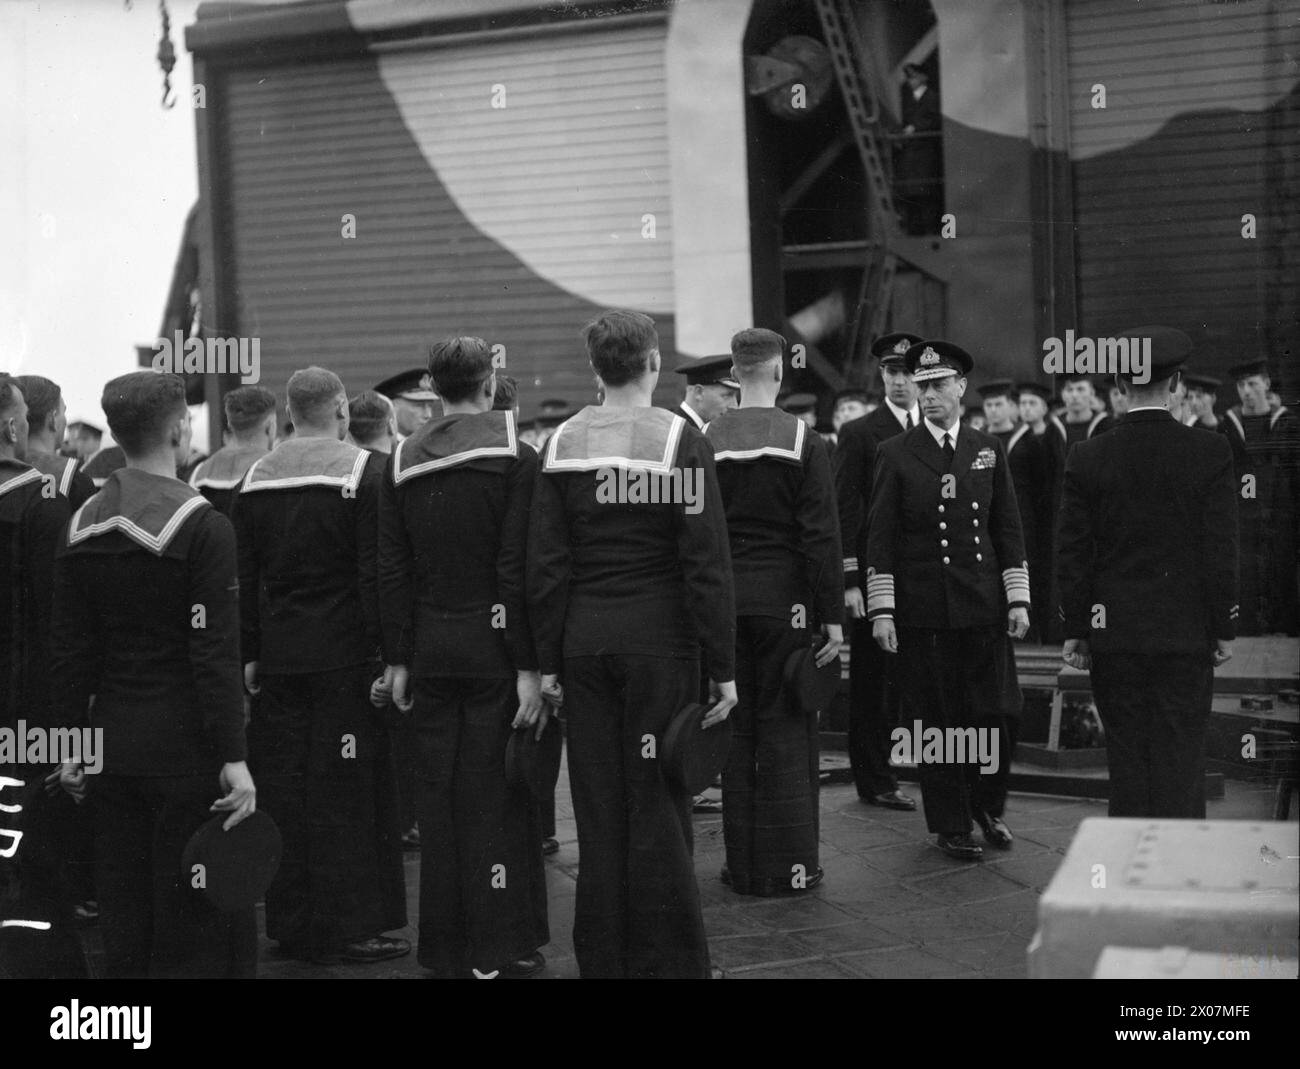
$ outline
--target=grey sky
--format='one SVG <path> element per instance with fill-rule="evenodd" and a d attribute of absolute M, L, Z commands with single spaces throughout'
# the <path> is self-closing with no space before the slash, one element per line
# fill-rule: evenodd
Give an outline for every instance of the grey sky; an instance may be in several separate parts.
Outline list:
<path fill-rule="evenodd" d="M 121 0 L 0 0 L 0 207 L 11 228 L 0 264 L 0 371 L 44 374 L 62 385 L 71 417 L 102 417 L 97 398 L 106 379 L 135 367 L 135 345 L 154 342 L 186 213 L 197 197 L 194 112 L 190 104 L 191 61 L 183 45 L 183 28 L 193 21 L 197 0 L 167 0 L 178 59 L 172 80 L 179 103 L 169 112 L 160 107 L 162 75 L 156 60 L 161 24 L 157 0 L 135 0 L 130 11 Z"/>

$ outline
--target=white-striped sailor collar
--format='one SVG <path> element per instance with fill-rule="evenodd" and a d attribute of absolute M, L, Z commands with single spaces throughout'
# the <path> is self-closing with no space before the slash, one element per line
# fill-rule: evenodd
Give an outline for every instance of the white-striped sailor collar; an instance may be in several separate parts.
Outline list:
<path fill-rule="evenodd" d="M 752 407 L 732 410 L 710 424 L 707 436 L 714 447 L 716 461 L 747 461 L 767 457 L 800 464 L 808 426 L 804 421 L 780 409 Z"/>
<path fill-rule="evenodd" d="M 154 555 L 162 555 L 188 518 L 196 512 L 211 505 L 197 491 L 182 481 L 132 468 L 124 468 L 111 473 L 105 480 L 104 487 L 81 506 L 70 520 L 67 542 L 71 547 L 94 537 L 118 531 Z"/>
<path fill-rule="evenodd" d="M 611 468 L 667 473 L 671 471 L 681 436 L 687 424 L 685 418 L 665 409 L 615 406 L 588 406 L 558 427 L 546 443 L 543 464 L 547 472 L 588 471 Z"/>
<path fill-rule="evenodd" d="M 1030 429 L 1029 424 L 1025 423 L 1021 423 L 1006 442 L 1005 451 L 1008 455 Z"/>
<path fill-rule="evenodd" d="M 191 473 L 190 484 L 193 488 L 234 489 L 242 482 L 252 464 L 267 454 L 267 450 L 259 446 L 242 445 L 224 447 L 198 464 Z"/>
<path fill-rule="evenodd" d="M 1246 436 L 1241 412 L 1238 406 L 1226 410 L 1225 416 L 1231 423 L 1244 442 Z M 1289 411 L 1286 406 L 1282 406 L 1271 414 L 1268 425 L 1271 432 L 1281 417 Z"/>
<path fill-rule="evenodd" d="M 18 460 L 9 458 L 0 458 L 0 497 L 30 483 L 41 480 L 43 476 L 41 472 L 30 465 Z"/>
<path fill-rule="evenodd" d="M 519 444 L 513 411 L 493 411 L 471 414 L 460 413 L 428 421 L 412 435 L 397 444 L 393 453 L 394 484 L 399 485 L 409 479 L 483 459 L 517 457 Z"/>
<path fill-rule="evenodd" d="M 283 442 L 250 466 L 241 486 L 241 493 L 268 490 L 296 489 L 322 486 L 339 488 L 349 494 L 355 493 L 370 455 L 368 451 L 347 442 L 332 438 L 296 437 Z"/>
<path fill-rule="evenodd" d="M 1068 433 L 1063 423 L 1057 415 L 1049 413 L 1045 421 L 1056 430 L 1060 436 L 1062 442 L 1068 442 Z"/>
<path fill-rule="evenodd" d="M 78 461 L 74 458 L 70 458 L 59 455 L 39 452 L 33 452 L 29 450 L 26 462 L 44 474 L 54 477 L 57 481 L 57 492 L 66 498 L 69 494 L 72 479 L 77 469 Z"/>

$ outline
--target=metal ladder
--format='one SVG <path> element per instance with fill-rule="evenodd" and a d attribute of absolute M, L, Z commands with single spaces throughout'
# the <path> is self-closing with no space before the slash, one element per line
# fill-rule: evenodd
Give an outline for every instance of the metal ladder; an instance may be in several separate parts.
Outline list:
<path fill-rule="evenodd" d="M 814 0 L 816 9 L 865 172 L 871 207 L 871 232 L 875 248 L 865 269 L 859 293 L 858 311 L 865 305 L 870 308 L 869 323 L 864 324 L 862 315 L 855 311 L 848 351 L 850 359 L 857 351 L 865 325 L 871 338 L 883 333 L 887 322 L 895 275 L 898 268 L 897 256 L 890 250 L 890 238 L 898 231 L 890 181 L 884 162 L 884 141 L 879 126 L 880 105 L 862 76 L 862 67 L 858 59 L 848 0 Z"/>

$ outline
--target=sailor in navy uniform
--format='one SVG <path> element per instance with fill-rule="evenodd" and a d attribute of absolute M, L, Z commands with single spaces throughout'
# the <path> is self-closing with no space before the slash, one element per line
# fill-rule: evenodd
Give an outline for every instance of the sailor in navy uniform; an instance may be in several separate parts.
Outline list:
<path fill-rule="evenodd" d="M 385 473 L 380 509 L 379 582 L 387 683 L 399 708 L 413 709 L 419 758 L 421 855 L 419 963 L 441 977 L 469 977 L 472 970 L 518 977 L 536 972 L 546 964 L 538 950 L 549 941 L 539 813 L 526 785 L 508 783 L 504 764 L 511 730 L 538 731 L 548 719 L 525 604 L 525 552 L 537 454 L 518 440 L 512 411 L 492 411 L 495 383 L 490 346 L 480 338 L 449 338 L 430 347 L 430 372 L 446 411 L 397 445 Z"/>
<path fill-rule="evenodd" d="M 786 660 L 817 634 L 817 663 L 838 662 L 844 612 L 840 546 L 833 477 L 824 444 L 801 420 L 774 407 L 782 376 L 783 337 L 762 328 L 738 332 L 731 343 L 736 376 L 742 385 L 741 406 L 711 422 L 705 436 L 713 448 L 730 539 L 738 618 L 736 650 L 738 703 L 732 715 L 734 733 L 723 781 L 723 819 L 728 882 L 740 894 L 769 895 L 806 890 L 820 882 L 822 871 L 818 861 L 818 716 L 790 709 L 782 678 Z"/>
<path fill-rule="evenodd" d="M 270 451 L 275 443 L 278 423 L 276 398 L 272 392 L 260 386 L 246 385 L 230 391 L 223 397 L 223 408 L 231 439 L 229 443 L 195 466 L 188 482 L 225 515 L 229 516 L 234 496 L 252 464 Z"/>
<path fill-rule="evenodd" d="M 1011 756 L 1004 724 L 1008 636 L 1022 638 L 1028 629 L 1029 583 L 1018 510 L 1004 451 L 997 437 L 960 425 L 961 401 L 974 360 L 960 347 L 937 339 L 910 346 L 904 359 L 919 388 L 924 425 L 879 445 L 866 551 L 867 611 L 877 643 L 888 653 L 898 654 L 904 717 L 941 730 L 975 727 L 983 732 L 988 754 L 997 741 L 997 771 L 987 775 L 968 753 L 962 763 L 947 751 L 939 761 L 922 761 L 919 770 L 927 825 L 945 854 L 965 860 L 977 860 L 983 852 L 970 836 L 973 816 L 990 844 L 1009 848 L 1013 837 L 1002 818 Z"/>
<path fill-rule="evenodd" d="M 256 963 L 256 920 L 253 908 L 222 914 L 193 891 L 180 859 L 190 836 L 216 812 L 228 813 L 227 829 L 254 812 L 255 787 L 247 765 L 240 677 L 236 553 L 232 524 L 173 472 L 188 452 L 191 426 L 181 377 L 140 370 L 109 381 L 101 401 L 112 433 L 127 453 L 127 466 L 109 475 L 104 486 L 73 515 L 55 565 L 54 648 L 51 671 L 55 716 L 63 727 L 102 729 L 102 770 L 86 779 L 90 769 L 65 761 L 60 782 L 74 797 L 89 792 L 94 802 L 96 879 L 107 974 L 112 977 L 252 977 Z"/>
<path fill-rule="evenodd" d="M 1109 813 L 1114 817 L 1204 819 L 1204 742 L 1213 696 L 1213 668 L 1229 659 L 1236 621 L 1237 517 L 1238 488 L 1228 444 L 1219 437 L 1180 425 L 1167 410 L 1178 373 L 1191 347 L 1186 334 L 1168 327 L 1143 327 L 1124 331 L 1122 336 L 1151 339 L 1151 380 L 1144 386 L 1123 382 L 1131 404 L 1125 418 L 1112 432 L 1073 448 L 1067 462 L 1057 561 L 1065 642 L 1062 656 L 1072 667 L 1091 670 L 1092 689 L 1105 731 L 1110 782 Z"/>
<path fill-rule="evenodd" d="M 127 466 L 127 461 L 123 448 L 118 445 L 110 445 L 101 448 L 88 458 L 81 467 L 82 473 L 89 478 L 96 488 L 102 487 L 113 472 Z M 183 464 L 187 462 L 188 457 L 178 462 L 178 471 Z"/>
<path fill-rule="evenodd" d="M 1231 444 L 1240 494 L 1239 507 L 1241 541 L 1240 573 L 1241 615 L 1238 634 L 1300 633 L 1300 615 L 1297 611 L 1297 508 L 1300 504 L 1300 422 L 1285 406 L 1271 412 L 1266 397 L 1271 387 L 1268 362 L 1259 358 L 1229 368 L 1242 403 L 1228 410 L 1218 427 Z"/>
<path fill-rule="evenodd" d="M 1094 407 L 1097 397 L 1096 387 L 1091 376 L 1084 373 L 1067 373 L 1059 377 L 1061 394 L 1065 407 L 1060 420 L 1067 435 L 1066 454 L 1075 443 L 1090 439 L 1110 428 L 1116 419 L 1103 409 L 1099 412 Z"/>
<path fill-rule="evenodd" d="M 853 776 L 859 797 L 868 804 L 905 811 L 916 810 L 915 799 L 901 792 L 890 764 L 890 733 L 898 721 L 899 691 L 893 675 L 894 659 L 886 656 L 871 637 L 871 624 L 866 618 L 859 561 L 865 552 L 877 446 L 919 425 L 921 417 L 916 388 L 904 364 L 904 354 L 921 336 L 898 331 L 876 339 L 869 351 L 878 359 L 885 392 L 884 404 L 866 416 L 846 423 L 840 430 L 834 461 L 841 536 L 846 609 L 850 622 L 850 697 L 848 723 L 848 749 Z"/>
<path fill-rule="evenodd" d="M 683 376 L 686 382 L 684 398 L 673 411 L 687 420 L 702 433 L 708 424 L 724 412 L 736 408 L 739 398 L 739 386 L 732 373 L 732 358 L 730 353 L 685 361 L 673 369 L 675 373 Z"/>
<path fill-rule="evenodd" d="M 44 730 L 55 726 L 50 704 L 51 613 L 55 552 L 71 512 L 67 496 L 55 489 L 56 478 L 24 461 L 31 453 L 27 427 L 31 410 L 17 380 L 0 372 L 0 681 L 0 728 L 18 732 L 20 724 Z M 0 921 L 18 919 L 47 924 L 45 930 L 14 925 L 0 931 L 0 974 L 26 978 L 83 976 L 82 957 L 72 922 L 72 901 L 64 877 L 64 863 L 74 842 L 75 807 L 69 799 L 46 796 L 45 779 L 59 770 L 55 764 L 0 764 L 0 805 L 19 808 L 0 808 L 0 839 L 6 852 L 0 856 L 0 887 L 8 891 L 0 900 Z M 75 458 L 57 458 L 75 467 Z"/>
<path fill-rule="evenodd" d="M 26 462 L 52 478 L 57 492 L 68 500 L 72 510 L 79 508 L 96 490 L 95 484 L 81 471 L 77 458 L 60 455 L 58 451 L 66 432 L 66 409 L 60 386 L 48 379 L 34 374 L 14 378 L 28 406 L 28 436 Z"/>
<path fill-rule="evenodd" d="M 1188 371 L 1183 376 L 1186 385 L 1188 418 L 1185 425 L 1214 430 L 1219 426 L 1220 420 L 1215 412 L 1215 405 L 1218 389 L 1222 384 L 1221 380 L 1215 377 Z"/>
<path fill-rule="evenodd" d="M 267 933 L 287 954 L 319 961 L 378 962 L 409 953 L 408 941 L 379 934 L 406 925 L 405 899 L 389 735 L 369 704 L 369 688 L 378 671 L 379 633 L 376 564 L 379 494 L 385 458 L 343 441 L 349 421 L 343 383 L 332 372 L 313 367 L 293 373 L 286 391 L 296 434 L 251 465 L 232 508 L 240 563 L 242 646 L 246 686 L 260 698 L 248 731 L 252 763 L 263 791 L 262 804 L 279 825 L 284 841 L 283 860 L 266 897 Z"/>
<path fill-rule="evenodd" d="M 709 977 L 707 945 L 692 858 L 691 799 L 682 786 L 664 776 L 658 748 L 673 717 L 699 697 L 699 648 L 706 650 L 714 703 L 702 721 L 707 732 L 735 706 L 735 604 L 726 524 L 708 441 L 683 418 L 650 405 L 659 373 L 658 339 L 651 320 L 638 312 L 605 312 L 584 329 L 588 358 L 605 391 L 602 406 L 588 406 L 559 427 L 547 443 L 534 493 L 527 557 L 529 614 L 546 690 L 562 682 L 568 730 L 569 769 L 581 860 L 574 926 L 574 946 L 582 977 Z"/>

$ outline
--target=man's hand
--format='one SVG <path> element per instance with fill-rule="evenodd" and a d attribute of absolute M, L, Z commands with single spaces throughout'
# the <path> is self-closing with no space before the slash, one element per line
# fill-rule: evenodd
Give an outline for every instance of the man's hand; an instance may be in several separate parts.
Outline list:
<path fill-rule="evenodd" d="M 376 708 L 383 708 L 391 704 L 392 698 L 391 687 L 386 673 L 372 681 L 369 695 L 370 703 Z"/>
<path fill-rule="evenodd" d="M 226 763 L 221 769 L 220 778 L 221 787 L 229 793 L 214 802 L 210 808 L 214 813 L 227 811 L 232 814 L 223 824 L 223 830 L 228 831 L 253 813 L 256 808 L 254 782 L 245 761 Z"/>
<path fill-rule="evenodd" d="M 816 667 L 821 667 L 838 658 L 839 652 L 843 644 L 843 635 L 842 626 L 837 624 L 824 624 L 821 629 L 826 643 L 816 652 L 815 659 Z"/>
<path fill-rule="evenodd" d="M 706 714 L 702 722 L 702 728 L 708 729 L 726 719 L 738 701 L 737 689 L 734 680 L 720 682 L 709 679 L 709 698 L 715 703 Z"/>
<path fill-rule="evenodd" d="M 1090 670 L 1091 662 L 1089 645 L 1086 639 L 1067 639 L 1064 643 L 1062 655 L 1063 661 L 1070 667 L 1084 671 Z"/>
<path fill-rule="evenodd" d="M 60 788 L 79 804 L 84 801 L 86 790 L 86 775 L 80 762 L 72 761 L 63 761 L 58 770 L 49 774 L 44 780 L 46 793 L 53 794 Z"/>
<path fill-rule="evenodd" d="M 865 604 L 861 588 L 857 587 L 846 588 L 844 595 L 844 604 L 850 619 L 862 619 L 865 614 Z"/>
<path fill-rule="evenodd" d="M 883 651 L 890 653 L 898 653 L 898 647 L 897 634 L 894 621 L 891 617 L 878 617 L 872 624 L 872 637 Z"/>
<path fill-rule="evenodd" d="M 1010 636 L 1017 639 L 1024 637 L 1029 628 L 1029 615 L 1027 609 L 1018 606 L 1009 609 L 1007 631 Z"/>
<path fill-rule="evenodd" d="M 543 673 L 541 677 L 541 688 L 542 696 L 553 706 L 557 709 L 562 707 L 564 703 L 563 689 L 557 674 Z"/>
<path fill-rule="evenodd" d="M 516 729 L 528 727 L 536 723 L 544 715 L 548 716 L 542 694 L 542 678 L 539 672 L 532 670 L 518 670 L 516 683 L 519 705 L 511 726 Z M 540 728 L 536 737 L 540 738 Z M 541 726 L 545 727 L 545 719 Z"/>
<path fill-rule="evenodd" d="M 1232 642 L 1229 640 L 1216 640 L 1214 649 L 1212 652 L 1213 667 L 1217 668 L 1225 663 L 1232 658 L 1233 654 L 1232 649 Z"/>
<path fill-rule="evenodd" d="M 260 686 L 257 681 L 260 663 L 257 660 L 244 664 L 244 682 L 245 688 L 249 694 L 255 696 L 260 693 Z"/>
<path fill-rule="evenodd" d="M 384 685 L 391 695 L 391 699 L 395 707 L 402 713 L 409 713 L 413 706 L 413 697 L 409 671 L 407 665 L 390 665 L 385 667 Z"/>

